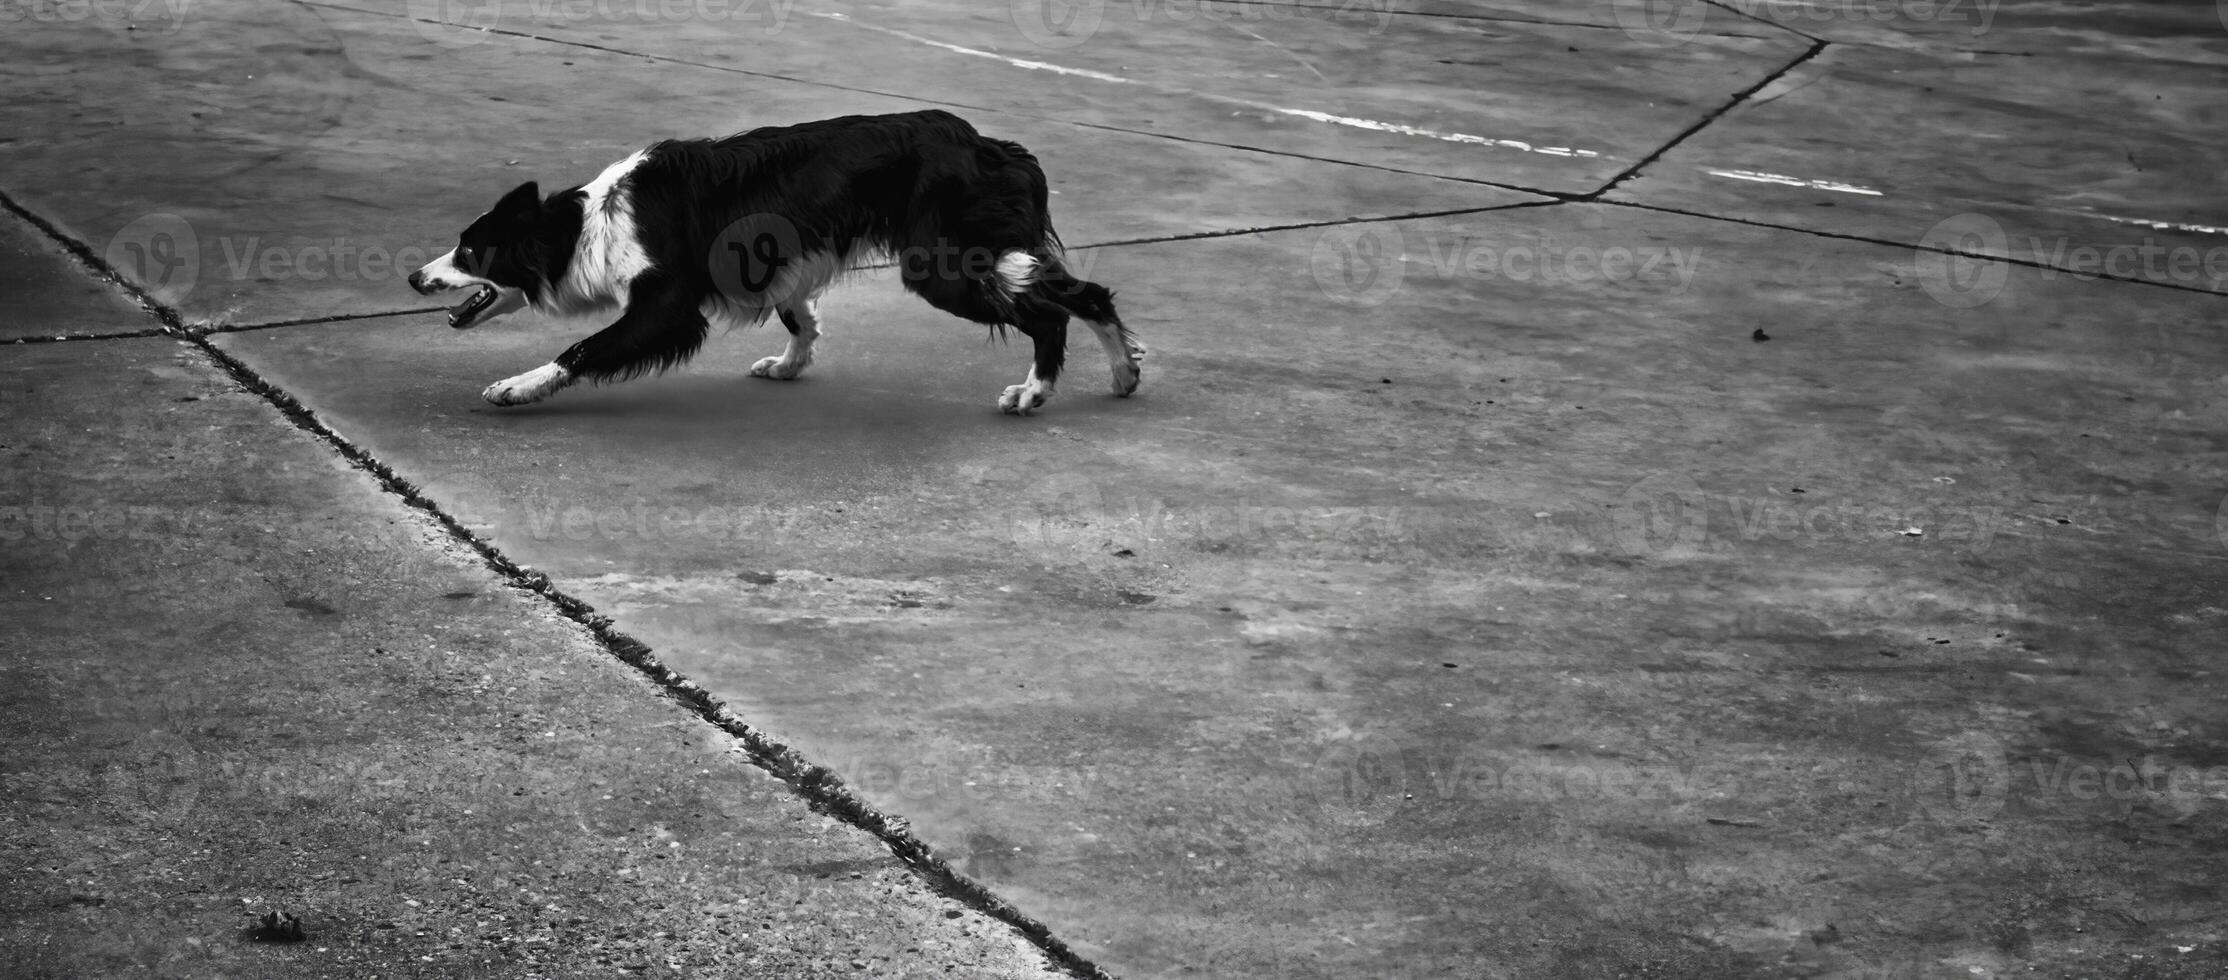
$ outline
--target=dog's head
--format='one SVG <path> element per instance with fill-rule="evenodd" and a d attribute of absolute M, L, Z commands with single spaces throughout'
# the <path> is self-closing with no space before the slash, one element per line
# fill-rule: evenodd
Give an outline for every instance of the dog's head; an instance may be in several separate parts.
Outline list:
<path fill-rule="evenodd" d="M 545 209 L 535 182 L 526 182 L 505 195 L 494 208 L 479 217 L 461 233 L 457 247 L 409 275 L 408 284 L 422 295 L 469 288 L 475 291 L 448 313 L 452 328 L 466 329 L 510 313 L 528 304 L 530 290 L 538 292 L 541 285 L 533 258 L 535 232 Z"/>

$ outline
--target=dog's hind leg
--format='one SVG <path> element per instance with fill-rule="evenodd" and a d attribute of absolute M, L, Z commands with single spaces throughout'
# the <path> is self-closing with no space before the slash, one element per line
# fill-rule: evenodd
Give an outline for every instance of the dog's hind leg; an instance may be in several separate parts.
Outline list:
<path fill-rule="evenodd" d="M 700 292 L 659 273 L 647 273 L 633 281 L 625 310 L 616 322 L 565 350 L 550 364 L 488 386 L 482 397 L 496 405 L 521 405 L 538 401 L 583 378 L 596 382 L 617 381 L 669 368 L 688 359 L 700 347 L 710 328 L 700 309 Z"/>
<path fill-rule="evenodd" d="M 814 342 L 822 335 L 815 299 L 807 298 L 800 301 L 782 303 L 775 310 L 791 337 L 782 354 L 757 361 L 750 369 L 751 376 L 783 380 L 795 379 L 812 362 Z"/>
<path fill-rule="evenodd" d="M 1023 383 L 1005 389 L 997 403 L 1001 411 L 1010 414 L 1027 415 L 1045 403 L 1051 395 L 1064 362 L 1069 314 L 1060 308 L 1029 295 L 1016 297 L 1014 326 L 1034 341 L 1034 361 Z"/>
<path fill-rule="evenodd" d="M 1097 337 L 1109 361 L 1112 377 L 1112 390 L 1116 395 L 1125 397 L 1133 393 L 1141 382 L 1142 360 L 1147 352 L 1122 323 L 1114 308 L 1112 292 L 1100 284 L 1074 278 L 1056 258 L 1040 262 L 1028 287 L 1030 293 L 1083 319 Z"/>

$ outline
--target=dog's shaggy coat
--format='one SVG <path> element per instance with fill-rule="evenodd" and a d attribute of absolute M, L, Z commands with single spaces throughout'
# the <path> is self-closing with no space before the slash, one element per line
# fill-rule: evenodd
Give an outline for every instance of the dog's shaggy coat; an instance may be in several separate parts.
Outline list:
<path fill-rule="evenodd" d="M 864 263 L 892 261 L 906 289 L 949 313 L 997 328 L 1012 327 L 1033 340 L 1036 354 L 1028 377 L 999 396 L 1002 411 L 1024 414 L 1045 403 L 1061 370 L 1070 315 L 1086 320 L 1109 357 L 1115 393 L 1127 396 L 1138 387 L 1143 349 L 1121 324 L 1108 288 L 1070 275 L 1048 214 L 1046 178 L 1033 155 L 1016 143 L 984 137 L 957 115 L 932 110 L 898 115 L 845 117 L 718 138 L 662 141 L 615 163 L 587 184 L 543 197 L 531 181 L 513 190 L 462 232 L 457 248 L 410 275 L 410 286 L 424 294 L 472 287 L 476 292 L 450 312 L 451 326 L 468 328 L 530 304 L 546 312 L 576 315 L 620 306 L 619 319 L 535 370 L 491 385 L 483 396 L 499 406 L 535 402 L 580 379 L 616 381 L 678 365 L 699 350 L 713 318 L 755 323 L 775 314 L 791 334 L 783 354 L 756 362 L 753 376 L 793 379 L 809 364 L 820 327 L 814 300 L 836 277 Z"/>

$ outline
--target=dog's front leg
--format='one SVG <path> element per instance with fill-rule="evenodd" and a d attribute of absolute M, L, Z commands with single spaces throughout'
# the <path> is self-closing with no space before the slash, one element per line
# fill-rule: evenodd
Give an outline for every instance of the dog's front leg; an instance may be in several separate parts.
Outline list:
<path fill-rule="evenodd" d="M 795 379 L 812 361 L 814 343 L 822 334 L 816 301 L 808 298 L 800 302 L 785 302 L 777 307 L 777 315 L 791 336 L 782 354 L 757 361 L 749 371 L 752 376 L 783 380 Z"/>
<path fill-rule="evenodd" d="M 488 386 L 482 397 L 495 405 L 521 405 L 538 401 L 581 379 L 598 382 L 622 380 L 672 367 L 690 358 L 705 340 L 709 325 L 700 309 L 700 293 L 660 273 L 646 273 L 631 285 L 626 309 L 616 322 L 567 349 L 550 364 Z"/>

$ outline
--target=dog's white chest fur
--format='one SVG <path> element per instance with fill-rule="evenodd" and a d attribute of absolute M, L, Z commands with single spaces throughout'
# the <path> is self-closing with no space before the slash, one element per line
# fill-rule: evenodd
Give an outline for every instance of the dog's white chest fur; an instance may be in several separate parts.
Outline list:
<path fill-rule="evenodd" d="M 584 187 L 582 228 L 571 264 L 557 290 L 558 306 L 568 312 L 602 307 L 624 301 L 632 280 L 653 268 L 650 259 L 640 243 L 631 197 L 622 181 L 646 159 L 645 153 L 638 151 L 611 165 Z"/>

